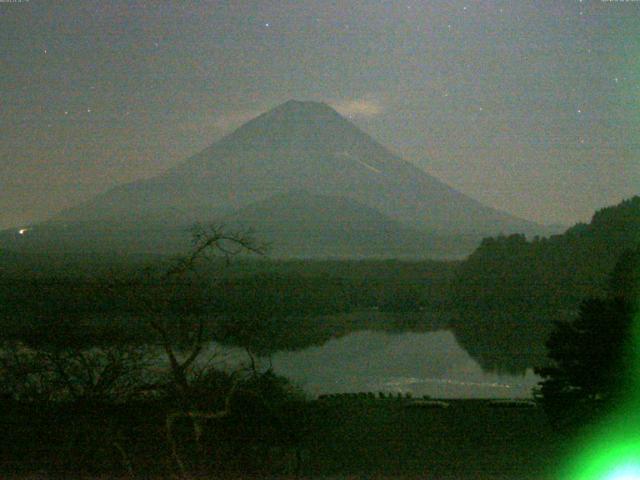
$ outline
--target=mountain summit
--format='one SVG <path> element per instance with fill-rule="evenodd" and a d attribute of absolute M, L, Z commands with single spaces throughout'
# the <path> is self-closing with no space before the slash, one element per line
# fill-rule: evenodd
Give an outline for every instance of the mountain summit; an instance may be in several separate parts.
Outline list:
<path fill-rule="evenodd" d="M 228 223 L 248 223 L 264 227 L 272 233 L 277 244 L 278 234 L 274 225 L 288 225 L 286 232 L 295 231 L 301 242 L 313 231 L 314 238 L 323 238 L 329 243 L 321 251 L 330 252 L 331 239 L 337 228 L 343 230 L 344 224 L 329 225 L 334 212 L 347 208 L 349 223 L 363 227 L 357 232 L 359 252 L 366 252 L 366 231 L 386 231 L 384 238 L 392 239 L 391 226 L 396 224 L 399 235 L 398 245 L 420 244 L 406 236 L 439 235 L 468 235 L 477 236 L 516 232 L 540 232 L 539 226 L 488 207 L 455 190 L 389 151 L 326 104 L 291 100 L 251 120 L 201 152 L 156 177 L 121 185 L 77 207 L 63 211 L 45 224 L 50 228 L 81 224 L 86 231 L 93 225 L 108 230 L 110 225 L 120 231 L 152 231 L 159 235 L 164 230 L 176 231 L 196 222 L 224 220 Z M 324 204 L 327 214 L 317 214 Z M 291 224 L 305 225 L 292 230 Z"/>
<path fill-rule="evenodd" d="M 412 228 L 445 233 L 491 234 L 535 230 L 537 225 L 485 206 L 446 185 L 408 162 L 394 155 L 326 104 L 290 100 L 255 118 L 201 152 L 158 177 L 119 186 L 78 207 L 63 211 L 53 221 L 76 222 L 148 222 L 170 224 L 206 221 L 225 216 L 252 203 L 291 191 L 305 191 L 322 195 L 348 197 Z"/>

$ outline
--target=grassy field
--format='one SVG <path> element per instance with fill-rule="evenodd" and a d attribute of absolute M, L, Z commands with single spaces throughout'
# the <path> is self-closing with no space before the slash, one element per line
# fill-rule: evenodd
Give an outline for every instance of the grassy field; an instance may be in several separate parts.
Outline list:
<path fill-rule="evenodd" d="M 490 401 L 476 400 L 452 400 L 446 408 L 411 408 L 402 400 L 373 400 L 349 399 L 345 400 L 326 400 L 316 402 L 318 419 L 308 452 L 305 473 L 313 477 L 317 476 L 349 474 L 371 479 L 379 476 L 440 479 L 536 479 L 553 478 L 553 473 L 564 455 L 565 443 L 550 428 L 541 408 L 515 408 L 491 406 Z"/>
<path fill-rule="evenodd" d="M 216 478 L 294 478 L 338 479 L 357 478 L 419 478 L 439 480 L 468 479 L 540 480 L 553 479 L 570 443 L 552 431 L 541 408 L 496 407 L 486 400 L 447 400 L 448 407 L 410 407 L 407 399 L 340 398 L 307 402 L 303 440 L 295 448 L 290 445 L 279 448 L 265 443 L 252 445 L 236 438 L 228 445 L 243 444 L 243 453 L 233 460 L 225 452 L 237 452 L 234 448 L 215 441 L 207 463 L 214 468 L 221 463 L 236 462 L 236 468 L 216 472 Z M 0 467 L 2 478 L 68 478 L 70 465 L 65 460 L 67 449 L 82 450 L 82 437 L 90 431 L 94 435 L 112 435 L 103 420 L 94 414 L 68 416 L 58 427 L 39 419 L 40 432 L 26 432 L 34 427 L 26 411 L 2 421 L 4 450 Z M 75 471 L 74 478 L 180 478 L 172 467 L 164 443 L 163 416 L 161 412 L 147 412 L 145 421 L 139 425 L 128 424 L 129 433 L 119 438 L 124 450 L 131 454 L 133 476 L 127 476 L 117 461 L 110 466 L 107 462 L 91 475 Z M 260 470 L 240 475 L 234 473 L 245 462 L 266 451 L 269 459 Z M 68 428 L 71 423 L 77 424 L 76 441 L 56 430 Z M 28 452 L 12 443 L 22 437 L 22 445 L 31 444 Z M 102 452 L 98 450 L 84 452 L 88 460 Z M 201 477 L 196 475 L 187 478 L 213 478 L 211 472 Z M 51 438 L 59 438 L 54 445 L 45 446 Z"/>

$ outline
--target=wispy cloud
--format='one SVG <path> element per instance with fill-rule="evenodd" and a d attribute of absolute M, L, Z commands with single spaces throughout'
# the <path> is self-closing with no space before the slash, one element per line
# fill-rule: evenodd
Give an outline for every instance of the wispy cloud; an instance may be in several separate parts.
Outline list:
<path fill-rule="evenodd" d="M 239 127 L 248 121 L 262 114 L 267 109 L 240 109 L 214 115 L 207 113 L 202 113 L 195 116 L 191 115 L 187 121 L 180 122 L 179 128 L 183 131 L 196 132 L 203 134 L 211 134 L 212 130 L 218 135 L 224 135 Z M 369 118 L 374 117 L 383 113 L 383 108 L 382 104 L 379 100 L 368 97 L 358 99 L 346 99 L 329 102 L 332 107 L 342 115 L 349 118 Z"/>
<path fill-rule="evenodd" d="M 213 133 L 217 135 L 223 135 L 229 133 L 243 124 L 264 112 L 257 110 L 240 110 L 238 111 L 233 111 L 217 115 L 213 115 L 209 113 L 191 114 L 188 119 L 178 123 L 178 128 L 182 131 L 207 135 Z"/>
<path fill-rule="evenodd" d="M 331 106 L 341 114 L 348 117 L 353 118 L 359 117 L 368 118 L 380 115 L 383 111 L 382 105 L 378 100 L 370 98 L 366 98 L 362 99 L 352 99 L 340 100 L 335 102 L 331 102 Z"/>
<path fill-rule="evenodd" d="M 218 116 L 213 120 L 212 126 L 217 129 L 226 132 L 238 127 L 250 120 L 260 115 L 264 111 L 254 110 L 247 110 L 245 111 L 240 111 L 232 112 Z"/>

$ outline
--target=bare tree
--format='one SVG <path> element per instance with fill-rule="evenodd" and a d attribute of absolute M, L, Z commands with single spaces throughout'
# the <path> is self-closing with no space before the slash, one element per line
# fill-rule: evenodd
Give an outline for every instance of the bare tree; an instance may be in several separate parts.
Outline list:
<path fill-rule="evenodd" d="M 210 260 L 222 257 L 227 265 L 236 256 L 245 253 L 262 255 L 266 253 L 267 246 L 255 240 L 251 230 L 227 231 L 223 225 L 215 225 L 203 226 L 198 224 L 193 227 L 192 232 L 193 249 L 189 254 L 176 260 L 167 270 L 163 278 L 168 281 L 170 288 L 177 286 L 178 282 L 172 281 L 177 277 L 187 282 L 193 281 L 198 272 L 197 268 L 199 263 L 204 260 Z M 189 391 L 189 372 L 202 352 L 204 345 L 204 320 L 201 316 L 197 319 L 196 332 L 191 344 L 182 360 L 176 352 L 167 323 L 152 317 L 150 321 L 151 326 L 159 336 L 160 343 L 168 359 L 173 383 L 179 395 L 185 400 Z"/>
<path fill-rule="evenodd" d="M 177 352 L 166 321 L 152 317 L 149 323 L 158 335 L 161 346 L 169 362 L 171 382 L 181 407 L 179 411 L 168 414 L 166 420 L 166 431 L 173 458 L 181 472 L 185 475 L 186 469 L 179 453 L 178 445 L 174 433 L 174 424 L 180 419 L 189 419 L 192 425 L 193 433 L 197 448 L 201 452 L 202 422 L 206 420 L 214 420 L 226 417 L 230 414 L 230 403 L 233 395 L 242 379 L 243 369 L 234 372 L 231 387 L 224 398 L 224 407 L 216 411 L 202 411 L 194 408 L 192 394 L 192 383 L 194 368 L 203 351 L 205 342 L 204 333 L 204 318 L 200 317 L 197 320 L 196 331 L 190 346 L 180 356 Z M 198 273 L 198 264 L 202 261 L 222 258 L 227 266 L 235 256 L 245 253 L 264 255 L 268 246 L 256 241 L 250 230 L 227 231 L 223 225 L 196 225 L 192 231 L 193 249 L 187 256 L 178 259 L 167 270 L 163 277 L 170 287 L 178 285 L 177 279 L 181 279 L 185 282 L 193 281 Z"/>
<path fill-rule="evenodd" d="M 2 346 L 0 357 L 0 375 L 2 379 L 2 392 L 18 401 L 88 401 L 119 402 L 134 398 L 149 387 L 151 380 L 148 374 L 151 361 L 146 348 L 129 346 L 106 346 L 90 349 L 83 348 L 33 347 L 20 342 L 5 342 Z"/>

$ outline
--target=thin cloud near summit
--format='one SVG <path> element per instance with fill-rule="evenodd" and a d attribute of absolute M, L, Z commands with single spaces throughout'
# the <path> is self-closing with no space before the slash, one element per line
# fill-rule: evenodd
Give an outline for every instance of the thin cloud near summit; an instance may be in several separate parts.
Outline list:
<path fill-rule="evenodd" d="M 342 100 L 330 103 L 331 106 L 342 115 L 352 118 L 357 117 L 369 118 L 377 116 L 383 113 L 384 109 L 380 101 L 373 99 L 353 99 L 351 100 Z"/>

